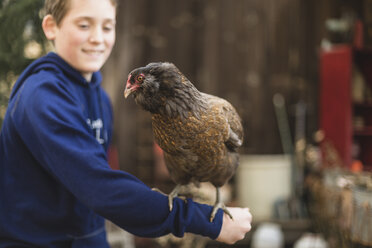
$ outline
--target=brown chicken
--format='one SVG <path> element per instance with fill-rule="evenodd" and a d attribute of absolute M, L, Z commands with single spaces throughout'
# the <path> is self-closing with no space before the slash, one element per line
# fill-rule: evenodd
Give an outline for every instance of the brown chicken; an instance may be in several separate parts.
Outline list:
<path fill-rule="evenodd" d="M 135 102 L 145 110 L 152 113 L 152 124 L 155 140 L 164 151 L 164 159 L 172 179 L 177 185 L 169 195 L 169 206 L 171 211 L 173 206 L 173 198 L 177 196 L 181 186 L 191 183 L 210 182 L 216 187 L 216 201 L 209 221 L 213 221 L 218 208 L 222 208 L 232 219 L 232 217 L 221 200 L 219 188 L 225 184 L 234 174 L 239 162 L 239 156 L 236 150 L 243 144 L 243 130 L 240 118 L 233 106 L 224 99 L 198 91 L 195 87 L 178 69 L 174 64 L 166 63 L 151 63 L 144 67 L 137 68 L 129 74 L 124 93 L 125 99 L 130 95 L 134 96 Z"/>

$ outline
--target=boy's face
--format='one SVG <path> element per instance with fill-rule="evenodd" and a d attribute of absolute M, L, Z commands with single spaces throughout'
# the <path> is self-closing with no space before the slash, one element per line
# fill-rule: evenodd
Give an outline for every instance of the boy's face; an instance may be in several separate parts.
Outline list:
<path fill-rule="evenodd" d="M 86 79 L 90 81 L 92 73 L 99 70 L 103 65 L 110 54 L 115 41 L 115 26 L 116 8 L 111 4 L 110 0 L 70 0 L 70 5 L 69 9 L 56 30 L 54 41 L 56 52 L 67 62 L 76 69 L 81 72 Z"/>

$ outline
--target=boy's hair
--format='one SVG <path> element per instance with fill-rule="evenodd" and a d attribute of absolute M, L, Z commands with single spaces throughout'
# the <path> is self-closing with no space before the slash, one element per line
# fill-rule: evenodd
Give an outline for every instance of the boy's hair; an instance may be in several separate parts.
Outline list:
<path fill-rule="evenodd" d="M 58 25 L 59 25 L 69 9 L 70 0 L 45 0 L 44 7 L 44 15 L 48 15 L 48 14 L 52 15 Z M 117 0 L 110 0 L 113 5 L 113 6 L 117 7 Z"/>

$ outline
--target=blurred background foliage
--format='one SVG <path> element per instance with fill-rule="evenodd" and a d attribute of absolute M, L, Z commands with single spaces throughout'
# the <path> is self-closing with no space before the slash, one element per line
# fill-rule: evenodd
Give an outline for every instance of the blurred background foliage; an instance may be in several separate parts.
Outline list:
<path fill-rule="evenodd" d="M 5 113 L 8 100 L 11 89 L 17 77 L 28 64 L 33 60 L 46 52 L 47 48 L 47 43 L 41 28 L 42 15 L 40 11 L 43 5 L 44 0 L 28 0 L 24 1 L 4 0 L 0 0 L 0 32 L 1 36 L 0 43 L 0 127 Z"/>

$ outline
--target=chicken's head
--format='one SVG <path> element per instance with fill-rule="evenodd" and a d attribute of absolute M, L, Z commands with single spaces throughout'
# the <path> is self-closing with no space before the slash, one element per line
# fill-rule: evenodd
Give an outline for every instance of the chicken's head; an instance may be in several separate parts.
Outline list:
<path fill-rule="evenodd" d="M 157 108 L 164 105 L 164 99 L 174 96 L 174 89 L 177 88 L 177 84 L 182 83 L 182 75 L 174 64 L 166 62 L 159 62 L 155 63 L 151 63 L 144 67 L 137 68 L 129 73 L 124 93 L 126 99 L 129 95 L 133 95 L 136 102 L 146 110 L 153 112 Z"/>

